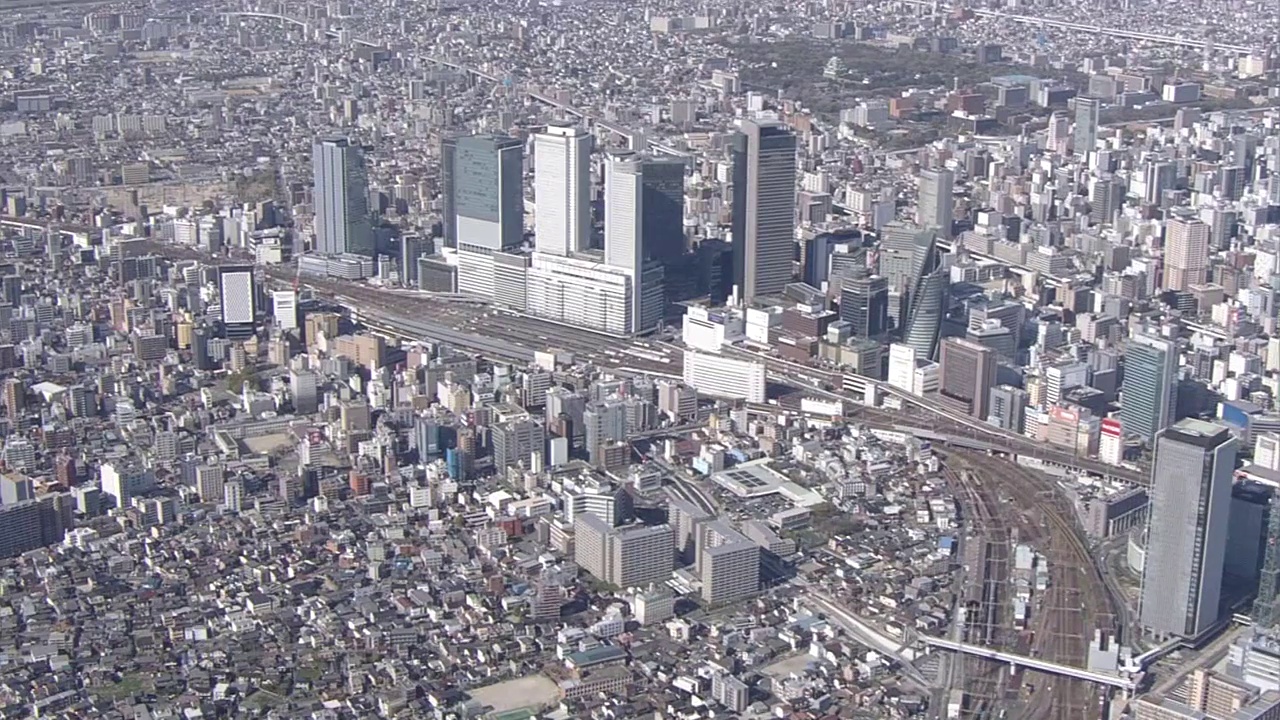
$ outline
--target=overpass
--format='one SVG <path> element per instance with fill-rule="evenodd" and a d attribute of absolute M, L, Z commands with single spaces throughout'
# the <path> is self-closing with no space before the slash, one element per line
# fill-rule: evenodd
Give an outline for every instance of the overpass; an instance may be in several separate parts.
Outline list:
<path fill-rule="evenodd" d="M 1008 664 L 1026 669 L 1083 680 L 1120 689 L 1130 694 L 1135 690 L 1137 683 L 1134 679 L 1124 676 L 1094 671 L 993 649 L 931 636 L 921 635 L 918 639 L 927 646 L 949 650 Z"/>
<path fill-rule="evenodd" d="M 1115 466 L 1078 456 L 1070 452 L 1059 450 L 1021 435 L 946 409 L 924 398 L 904 391 L 881 380 L 858 376 L 858 380 L 947 421 L 957 427 L 967 429 L 973 437 L 908 426 L 894 428 L 904 431 L 917 432 L 924 438 L 934 434 L 938 440 L 976 449 L 1015 454 L 1038 459 L 1053 466 L 1141 485 L 1149 481 L 1148 473 L 1142 470 Z M 829 398 L 851 403 L 870 414 L 878 411 L 866 407 L 861 394 L 848 392 L 841 386 L 845 374 L 801 364 L 738 347 L 725 346 L 723 352 L 766 364 L 767 369 L 787 385 Z M 836 392 L 815 386 L 814 379 L 841 387 Z M 892 412 L 879 411 L 892 418 Z"/>
<path fill-rule="evenodd" d="M 1006 442 L 997 437 L 992 443 L 972 437 L 953 435 L 909 425 L 895 424 L 891 429 L 947 445 L 986 452 L 1033 458 L 1049 466 L 1101 476 L 1105 479 L 1117 480 L 1138 485 L 1149 485 L 1149 478 L 1139 470 L 1111 465 L 1079 457 L 1067 452 L 1054 450 L 1041 443 L 1024 438 L 1016 443 Z"/>

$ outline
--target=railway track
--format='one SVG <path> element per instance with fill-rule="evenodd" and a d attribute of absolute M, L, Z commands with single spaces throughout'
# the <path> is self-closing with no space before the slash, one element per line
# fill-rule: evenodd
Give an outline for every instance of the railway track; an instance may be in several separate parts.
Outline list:
<path fill-rule="evenodd" d="M 1006 568 L 1013 543 L 1028 543 L 1046 558 L 1051 583 L 1038 596 L 1028 634 L 1013 627 L 1010 610 L 990 612 L 985 619 L 994 625 L 987 638 L 975 636 L 973 641 L 1066 664 L 1083 666 L 1088 654 L 1088 644 L 1096 627 L 1114 633 L 1116 616 L 1107 587 L 1076 522 L 1074 509 L 1048 478 L 1027 469 L 988 456 L 961 451 L 948 451 L 946 476 L 967 510 L 965 523 L 981 529 L 988 547 L 1000 537 L 1004 538 Z M 1020 682 L 1008 677 L 1005 690 L 997 699 L 1007 703 L 1016 695 L 1022 702 L 1009 703 L 1016 708 L 1008 716 L 1039 720 L 1096 720 L 1098 691 L 1088 682 L 1035 673 L 1024 673 Z M 983 706 L 975 702 L 969 717 L 983 717 Z M 1001 591 L 1011 597 L 1012 588 L 1006 575 Z M 996 598 L 1002 607 L 1010 607 L 1012 597 Z M 1029 684 L 1032 689 L 1024 696 L 1016 690 Z"/>
<path fill-rule="evenodd" d="M 944 466 L 944 473 L 953 490 L 961 499 L 964 522 L 969 531 L 964 541 L 966 555 L 974 561 L 966 573 L 962 601 L 965 607 L 965 620 L 960 638 L 966 642 L 1001 647 L 1005 645 L 1007 607 L 1005 597 L 1009 584 L 1010 535 L 1008 527 L 998 510 L 998 498 L 994 498 L 977 483 L 971 482 L 949 467 Z M 1002 708 L 1006 688 L 1004 667 L 968 656 L 957 660 L 961 678 L 952 677 L 952 686 L 963 689 L 965 696 L 961 711 L 961 718 L 994 718 Z"/>

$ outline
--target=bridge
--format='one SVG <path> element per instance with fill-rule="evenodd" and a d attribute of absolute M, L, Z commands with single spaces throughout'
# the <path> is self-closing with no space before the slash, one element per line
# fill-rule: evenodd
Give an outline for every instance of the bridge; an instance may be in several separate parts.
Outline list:
<path fill-rule="evenodd" d="M 988 442 L 973 437 L 952 435 L 928 429 L 908 425 L 894 424 L 892 430 L 908 433 L 916 437 L 951 446 L 998 454 L 1005 454 L 1035 459 L 1048 466 L 1098 475 L 1106 479 L 1116 480 L 1139 485 L 1149 485 L 1149 478 L 1139 470 L 1114 466 L 1078 457 L 1066 452 L 1055 451 L 1039 443 L 1024 439 L 1015 445 L 998 439 Z"/>
<path fill-rule="evenodd" d="M 1124 676 L 1094 671 L 993 649 L 931 636 L 922 635 L 918 639 L 927 646 L 939 648 L 983 658 L 1041 672 L 1083 680 L 1120 689 L 1130 694 L 1135 690 L 1137 683 L 1134 679 Z"/>

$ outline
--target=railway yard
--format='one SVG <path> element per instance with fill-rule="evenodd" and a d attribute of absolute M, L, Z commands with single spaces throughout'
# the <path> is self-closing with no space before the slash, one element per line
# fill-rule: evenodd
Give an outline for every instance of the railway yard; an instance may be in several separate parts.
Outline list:
<path fill-rule="evenodd" d="M 1117 606 L 1093 561 L 1068 499 L 1056 490 L 1048 476 L 987 455 L 949 450 L 945 460 L 945 474 L 961 504 L 966 526 L 961 551 L 964 621 L 954 630 L 960 640 L 1073 666 L 1086 667 L 1090 641 L 1097 629 L 1113 636 L 1117 629 Z M 967 657 L 953 661 L 946 684 L 964 693 L 959 717 L 970 718 L 1002 717 L 1059 720 L 1097 719 L 1103 698 L 1090 682 L 1011 668 L 981 658 Z M 1047 570 L 1047 584 L 1032 591 L 1024 619 L 1017 617 L 1016 551 L 1019 545 L 1032 548 Z"/>

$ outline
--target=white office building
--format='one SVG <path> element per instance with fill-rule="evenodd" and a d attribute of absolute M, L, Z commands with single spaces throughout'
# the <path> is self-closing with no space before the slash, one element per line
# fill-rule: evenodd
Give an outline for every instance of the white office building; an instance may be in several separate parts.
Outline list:
<path fill-rule="evenodd" d="M 552 321 L 617 335 L 625 335 L 633 332 L 632 279 L 626 272 L 611 267 L 585 253 L 574 257 L 565 257 L 538 252 L 533 255 L 527 278 L 527 312 L 531 315 Z"/>
<path fill-rule="evenodd" d="M 292 290 L 281 290 L 272 292 L 273 312 L 274 318 L 278 326 L 284 330 L 293 330 L 299 328 L 298 301 L 297 291 Z"/>
<path fill-rule="evenodd" d="M 731 308 L 711 310 L 700 306 L 689 306 L 683 318 L 682 341 L 687 347 L 708 352 L 719 352 L 722 346 L 740 341 L 745 338 L 745 319 L 741 312 Z"/>
<path fill-rule="evenodd" d="M 914 392 L 914 381 L 917 364 L 916 351 L 908 345 L 900 343 L 890 344 L 889 353 L 888 382 L 890 386 L 906 392 Z"/>
<path fill-rule="evenodd" d="M 760 403 L 766 400 L 766 368 L 763 363 L 729 358 L 686 349 L 683 362 L 683 381 L 701 394 L 717 397 L 744 399 L 750 402 Z"/>
<path fill-rule="evenodd" d="M 534 159 L 535 245 L 540 252 L 563 256 L 589 248 L 591 233 L 590 192 L 591 187 L 590 172 L 591 137 L 583 128 L 567 125 L 549 125 L 546 130 L 534 135 Z"/>

